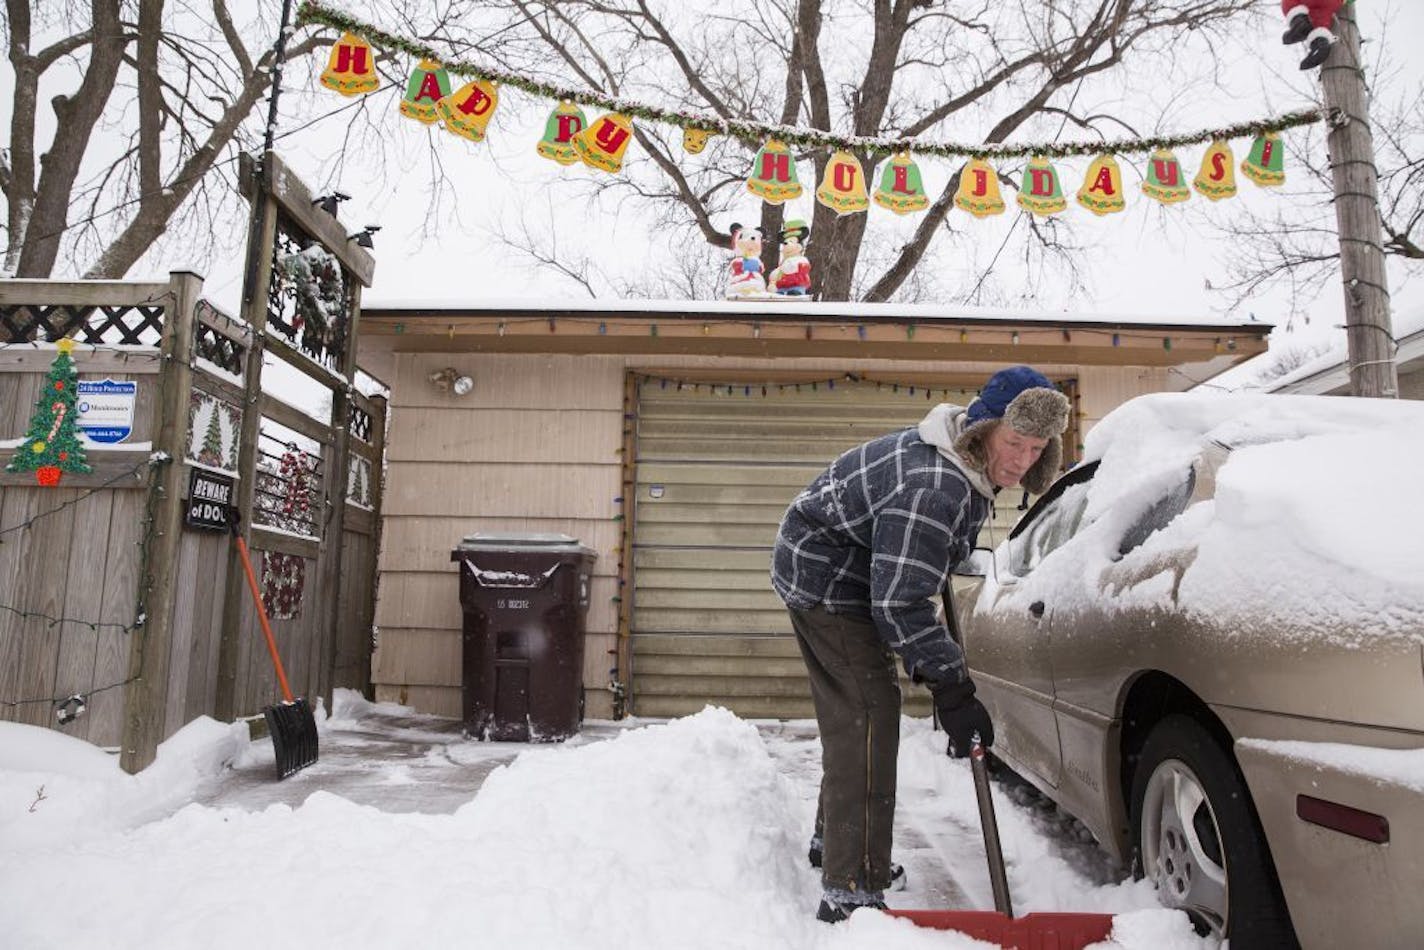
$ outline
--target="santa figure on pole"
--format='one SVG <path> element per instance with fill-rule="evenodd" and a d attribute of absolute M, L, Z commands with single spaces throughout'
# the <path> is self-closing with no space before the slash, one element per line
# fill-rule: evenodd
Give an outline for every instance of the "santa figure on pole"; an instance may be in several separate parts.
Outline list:
<path fill-rule="evenodd" d="M 1330 28 L 1336 14 L 1344 4 L 1345 0 L 1280 0 L 1287 27 L 1281 41 L 1288 45 L 1303 41 L 1307 43 L 1307 52 L 1300 65 L 1301 70 L 1310 69 L 1323 63 L 1336 39 Z"/>

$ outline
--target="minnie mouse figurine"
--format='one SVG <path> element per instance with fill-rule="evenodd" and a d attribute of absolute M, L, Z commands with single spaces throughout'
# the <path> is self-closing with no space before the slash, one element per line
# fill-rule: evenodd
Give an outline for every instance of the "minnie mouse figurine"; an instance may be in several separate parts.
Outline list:
<path fill-rule="evenodd" d="M 745 227 L 734 222 L 730 229 L 730 243 L 737 256 L 731 263 L 728 297 L 733 299 L 766 295 L 766 282 L 763 272 L 764 267 L 760 258 L 763 244 L 763 233 L 759 227 Z"/>

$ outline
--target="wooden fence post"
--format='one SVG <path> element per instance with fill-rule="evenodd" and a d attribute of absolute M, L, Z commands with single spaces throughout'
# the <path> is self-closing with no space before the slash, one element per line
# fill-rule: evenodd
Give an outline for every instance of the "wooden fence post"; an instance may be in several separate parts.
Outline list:
<path fill-rule="evenodd" d="M 240 165 L 240 177 L 253 204 L 240 319 L 251 328 L 251 342 L 244 366 L 244 398 L 237 440 L 238 470 L 234 503 L 241 518 L 243 531 L 250 533 L 254 504 L 255 476 L 261 413 L 260 404 L 269 285 L 271 280 L 271 263 L 277 221 L 276 202 L 263 179 L 267 172 L 245 156 Z M 237 680 L 243 604 L 250 596 L 241 561 L 234 548 L 230 548 L 218 654 L 214 714 L 221 721 L 233 721 L 238 714 Z"/>
<path fill-rule="evenodd" d="M 151 468 L 146 520 L 148 539 L 140 575 L 140 597 L 145 622 L 131 637 L 129 675 L 133 678 L 126 688 L 121 767 L 133 774 L 151 764 L 165 733 L 165 714 L 171 654 L 179 550 L 183 519 L 183 461 L 186 451 L 189 399 L 192 386 L 192 357 L 196 306 L 204 279 L 193 272 L 174 272 L 170 278 L 161 345 L 162 368 L 158 377 L 159 393 L 155 403 L 153 451 L 168 456 Z"/>

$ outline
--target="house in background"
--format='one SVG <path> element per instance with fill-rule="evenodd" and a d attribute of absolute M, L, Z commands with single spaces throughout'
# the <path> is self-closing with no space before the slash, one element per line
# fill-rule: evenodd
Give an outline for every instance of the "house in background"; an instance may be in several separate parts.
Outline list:
<path fill-rule="evenodd" d="M 1349 363 L 1343 337 L 1338 346 L 1264 385 L 1264 390 L 1278 393 L 1348 395 L 1350 391 Z M 1395 359 L 1399 385 L 1399 398 L 1424 400 L 1424 311 L 1418 311 L 1394 323 L 1396 345 Z"/>
<path fill-rule="evenodd" d="M 713 702 L 752 718 L 810 718 L 808 686 L 786 615 L 769 584 L 767 556 L 788 501 L 842 450 L 876 435 L 917 422 L 935 402 L 968 403 L 989 375 L 1008 364 L 1031 363 L 1055 380 L 1077 408 L 1065 443 L 1071 462 L 1093 423 L 1133 395 L 1187 388 L 1263 351 L 1270 325 L 1254 322 L 1209 324 L 916 306 L 775 302 L 641 302 L 456 306 L 367 305 L 362 314 L 359 361 L 391 386 L 373 679 L 377 697 L 452 718 L 461 716 L 462 618 L 453 548 L 469 533 L 552 532 L 570 535 L 598 552 L 586 625 L 583 680 L 589 717 L 683 715 Z M 1004 492 L 984 542 L 1003 536 L 1018 515 L 1023 493 Z M 461 375 L 474 382 L 464 395 L 449 383 Z M 924 696 L 909 707 L 928 713 Z"/>

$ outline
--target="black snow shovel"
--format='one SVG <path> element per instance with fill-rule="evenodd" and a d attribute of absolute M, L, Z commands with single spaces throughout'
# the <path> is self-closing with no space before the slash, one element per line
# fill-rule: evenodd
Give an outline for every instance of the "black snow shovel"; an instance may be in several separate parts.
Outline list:
<path fill-rule="evenodd" d="M 304 698 L 294 698 L 283 668 L 245 542 L 239 532 L 238 519 L 235 515 L 230 521 L 230 529 L 237 546 L 265 639 L 285 702 L 264 708 L 264 716 L 273 741 L 278 779 L 282 779 L 316 762 L 318 757 L 318 733 L 312 709 Z"/>

